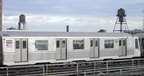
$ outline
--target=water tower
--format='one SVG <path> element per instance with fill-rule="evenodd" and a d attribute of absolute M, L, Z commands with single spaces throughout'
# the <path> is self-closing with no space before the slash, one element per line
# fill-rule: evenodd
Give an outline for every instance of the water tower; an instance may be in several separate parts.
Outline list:
<path fill-rule="evenodd" d="M 18 30 L 26 30 L 27 29 L 26 24 L 26 20 L 24 19 L 26 19 L 25 15 L 21 14 L 19 17 L 18 28 Z M 22 27 L 23 24 L 23 29 Z"/>
<path fill-rule="evenodd" d="M 115 26 L 114 26 L 113 32 L 115 32 L 115 31 L 120 31 L 122 33 L 124 31 L 123 28 L 125 28 L 125 30 L 128 30 L 128 25 L 127 24 L 125 16 L 126 17 L 125 10 L 121 8 L 118 11 L 116 16 L 117 16 L 116 22 L 115 22 Z M 119 30 L 116 30 L 116 25 L 121 25 L 119 26 L 120 29 Z M 125 25 L 125 26 L 124 25 Z M 123 26 L 124 26 L 124 27 Z"/>

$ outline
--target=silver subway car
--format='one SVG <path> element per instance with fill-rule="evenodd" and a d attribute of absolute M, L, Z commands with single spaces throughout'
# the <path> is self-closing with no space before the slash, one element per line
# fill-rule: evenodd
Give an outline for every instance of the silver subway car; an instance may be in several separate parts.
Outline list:
<path fill-rule="evenodd" d="M 136 57 L 140 57 L 140 53 L 139 42 L 138 37 L 135 37 L 129 34 L 121 33 L 95 33 L 69 32 L 40 32 L 22 31 L 2 31 L 4 32 L 0 32 L 0 51 L 1 49 L 0 56 L 0 64 L 3 65 L 23 65 L 27 64 L 44 63 L 51 62 L 49 63 L 63 62 L 67 62 L 83 60 L 87 61 L 92 60 L 97 60 L 110 59 L 108 58 L 114 59 L 129 58 Z"/>
<path fill-rule="evenodd" d="M 137 33 L 139 34 L 134 34 L 139 37 L 140 44 L 141 56 L 144 57 L 144 33 Z"/>

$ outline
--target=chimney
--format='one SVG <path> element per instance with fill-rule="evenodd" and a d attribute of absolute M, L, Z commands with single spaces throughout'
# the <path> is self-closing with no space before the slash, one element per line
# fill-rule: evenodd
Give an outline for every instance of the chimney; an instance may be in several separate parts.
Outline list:
<path fill-rule="evenodd" d="M 67 25 L 66 30 L 66 32 L 69 32 L 69 25 Z"/>

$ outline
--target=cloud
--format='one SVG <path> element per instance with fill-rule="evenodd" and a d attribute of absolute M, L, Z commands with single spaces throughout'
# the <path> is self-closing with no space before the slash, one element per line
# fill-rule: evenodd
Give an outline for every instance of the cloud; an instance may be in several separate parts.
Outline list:
<path fill-rule="evenodd" d="M 11 1 L 7 0 L 4 0 L 3 8 L 6 10 L 15 11 L 16 14 L 21 13 L 26 13 L 41 14 L 45 14 L 68 15 L 87 15 L 102 16 L 113 16 L 117 13 L 115 13 L 119 8 L 123 8 L 132 13 L 135 12 L 131 10 L 137 10 L 141 3 L 141 7 L 144 6 L 142 1 L 140 0 L 133 1 L 129 0 L 124 1 L 118 0 L 87 0 L 43 0 L 39 1 L 31 0 L 26 0 L 22 1 L 18 0 Z"/>
<path fill-rule="evenodd" d="M 117 10 L 120 8 L 124 8 L 126 11 L 127 17 L 127 21 L 131 28 L 132 29 L 136 28 L 140 28 L 142 22 L 141 18 L 143 15 L 142 11 L 144 6 L 144 1 L 142 0 L 127 0 L 123 1 L 119 0 L 42 0 L 38 1 L 32 0 L 26 0 L 22 1 L 18 0 L 4 0 L 3 3 L 3 21 L 4 29 L 5 29 L 10 26 L 14 26 L 17 27 L 18 20 L 18 16 L 21 14 L 25 14 L 27 18 L 27 24 L 30 29 L 34 29 L 35 26 L 35 30 L 52 30 L 53 29 L 61 31 L 65 28 L 66 25 L 70 25 L 71 26 L 73 30 L 71 31 L 84 31 L 84 29 L 87 31 L 95 31 L 100 29 L 103 28 L 109 31 L 112 31 L 116 18 Z M 90 30 L 86 29 L 89 28 Z M 41 28 L 41 29 L 39 28 L 40 26 Z M 55 28 L 58 27 L 58 29 Z"/>
<path fill-rule="evenodd" d="M 115 21 L 111 20 L 108 20 L 111 18 L 104 19 L 106 18 L 101 18 L 90 16 L 79 16 L 81 17 L 75 16 L 62 15 L 60 16 L 46 15 L 36 14 L 38 15 L 34 14 L 36 15 L 30 15 L 26 16 L 27 26 L 30 27 L 31 30 L 32 26 L 34 27 L 38 27 L 34 29 L 40 30 L 39 28 L 40 26 L 41 30 L 45 29 L 45 27 L 49 27 L 48 30 L 51 30 L 53 27 L 53 29 L 58 27 L 59 28 L 65 28 L 66 25 L 70 25 L 72 27 L 83 27 L 81 28 L 90 27 L 96 27 L 96 30 L 98 30 L 103 27 L 100 26 L 106 26 L 104 25 L 109 26 L 107 25 L 112 26 L 113 26 L 113 22 Z M 20 17 L 16 16 L 5 16 L 3 20 L 5 21 L 3 21 L 3 25 L 5 25 L 5 28 L 11 27 L 8 25 L 14 26 L 12 27 L 17 27 L 18 19 Z M 89 31 L 93 31 L 91 30 L 86 30 Z"/>

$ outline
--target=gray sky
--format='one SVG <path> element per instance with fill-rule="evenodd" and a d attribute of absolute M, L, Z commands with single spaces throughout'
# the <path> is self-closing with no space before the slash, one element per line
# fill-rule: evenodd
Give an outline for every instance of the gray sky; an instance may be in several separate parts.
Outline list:
<path fill-rule="evenodd" d="M 100 29 L 105 29 L 109 32 L 112 32 L 116 19 L 117 10 L 121 8 L 125 9 L 126 13 L 126 18 L 129 28 L 129 29 L 133 30 L 134 29 L 141 29 L 143 24 L 143 17 L 144 15 L 143 10 L 144 4 L 144 0 L 3 0 L 3 29 L 10 28 L 8 27 L 13 27 L 17 28 L 18 26 L 18 21 L 19 15 L 24 14 L 26 15 L 26 19 L 27 25 L 29 30 L 50 31 L 65 31 L 66 25 L 69 25 L 70 27 L 70 31 L 75 32 L 96 32 Z"/>

